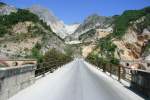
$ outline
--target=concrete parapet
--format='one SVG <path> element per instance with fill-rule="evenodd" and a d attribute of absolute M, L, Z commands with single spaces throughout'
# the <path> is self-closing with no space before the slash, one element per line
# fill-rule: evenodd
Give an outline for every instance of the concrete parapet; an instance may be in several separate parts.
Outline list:
<path fill-rule="evenodd" d="M 35 82 L 35 72 L 36 66 L 35 64 L 31 65 L 30 64 L 26 65 L 23 65 L 19 67 L 14 67 L 0 68 L 0 100 L 6 100 L 21 90 L 29 86 Z"/>

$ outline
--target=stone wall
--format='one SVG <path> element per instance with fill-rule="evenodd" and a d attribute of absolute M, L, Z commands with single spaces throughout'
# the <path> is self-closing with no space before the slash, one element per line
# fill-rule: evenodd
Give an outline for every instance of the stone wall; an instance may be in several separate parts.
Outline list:
<path fill-rule="evenodd" d="M 14 95 L 21 90 L 29 86 L 35 82 L 35 73 L 36 65 L 22 65 L 24 66 L 16 67 L 0 68 L 0 100 L 6 100 Z"/>

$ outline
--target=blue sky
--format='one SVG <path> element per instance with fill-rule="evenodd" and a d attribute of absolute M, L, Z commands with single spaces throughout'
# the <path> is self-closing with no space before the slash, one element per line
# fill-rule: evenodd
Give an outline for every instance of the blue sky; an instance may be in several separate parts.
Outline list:
<path fill-rule="evenodd" d="M 37 4 L 49 9 L 50 10 L 60 19 L 64 21 L 65 23 L 69 24 L 77 22 L 81 22 L 88 16 L 94 13 L 96 13 L 100 15 L 106 16 L 110 16 L 118 14 L 121 14 L 124 10 L 133 9 L 140 9 L 147 6 L 150 6 L 150 0 L 0 0 L 1 1 L 20 8 L 26 8 L 31 6 Z"/>

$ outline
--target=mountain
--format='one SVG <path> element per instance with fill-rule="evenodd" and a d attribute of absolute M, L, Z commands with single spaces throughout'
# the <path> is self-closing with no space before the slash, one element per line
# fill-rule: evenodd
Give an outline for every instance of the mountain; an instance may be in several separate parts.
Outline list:
<path fill-rule="evenodd" d="M 8 15 L 12 12 L 16 12 L 17 10 L 14 6 L 10 6 L 5 4 L 5 3 L 0 2 L 0 16 L 1 14 L 4 15 Z"/>
<path fill-rule="evenodd" d="M 12 7 L 8 5 L 4 5 L 0 7 L 0 12 L 4 12 L 2 13 L 0 13 L 0 56 L 6 56 L 10 58 L 19 58 L 17 57 L 29 58 L 33 56 L 39 56 L 41 53 L 42 55 L 44 54 L 51 49 L 54 48 L 59 51 L 63 53 L 65 53 L 65 50 L 67 46 L 64 42 L 64 40 L 59 37 L 56 33 L 51 30 L 50 26 L 49 26 L 35 14 L 25 9 L 19 9 Z M 6 11 L 6 8 L 10 8 L 8 9 Z M 55 17 L 51 16 L 53 20 L 53 18 Z"/>
<path fill-rule="evenodd" d="M 114 51 L 107 55 L 114 54 L 115 58 L 123 60 L 149 59 L 150 49 L 150 20 L 149 22 L 150 16 L 150 6 L 140 10 L 127 10 L 121 15 L 109 17 L 101 16 L 94 14 L 86 18 L 83 22 L 84 23 L 78 24 L 66 25 L 56 17 L 50 12 L 46 9 L 40 6 L 34 6 L 30 8 L 26 9 L 18 9 L 12 6 L 7 5 L 0 2 L 0 55 L 4 56 L 13 57 L 24 57 L 32 55 L 32 53 L 40 54 L 45 54 L 49 49 L 54 48 L 64 53 L 67 46 L 68 45 L 64 43 L 77 44 L 77 47 L 81 46 L 83 52 L 87 57 L 90 52 L 95 54 L 100 55 L 100 51 L 106 49 L 103 53 L 107 53 L 106 50 L 110 50 L 111 46 L 116 47 L 115 51 Z M 78 41 L 71 41 L 76 40 Z"/>
<path fill-rule="evenodd" d="M 51 12 L 45 8 L 42 7 L 38 5 L 35 5 L 30 8 L 29 9 L 31 12 L 39 16 L 39 18 L 43 20 L 43 21 L 47 23 L 47 25 L 51 25 L 49 26 L 51 27 L 53 32 L 57 33 L 57 35 L 58 35 L 62 38 L 63 38 L 67 35 L 68 35 L 65 29 L 65 23 L 64 25 L 63 21 L 61 21 Z"/>
<path fill-rule="evenodd" d="M 75 32 L 76 29 L 78 28 L 80 24 L 70 24 L 72 25 L 67 25 L 65 26 L 66 30 L 69 35 Z"/>
<path fill-rule="evenodd" d="M 82 35 L 80 35 L 80 40 L 93 40 L 85 47 L 88 47 L 94 44 L 95 46 L 89 53 L 93 55 L 97 55 L 103 59 L 107 61 L 109 60 L 111 56 L 121 60 L 134 60 L 145 59 L 149 59 L 150 53 L 150 20 L 149 22 L 150 16 L 150 7 L 148 7 L 138 10 L 128 10 L 124 12 L 121 15 L 112 17 L 113 19 L 114 17 L 112 24 L 112 30 L 110 31 L 106 31 L 108 30 L 94 28 L 94 30 L 90 32 L 87 32 Z M 96 37 L 96 39 L 90 38 L 91 37 Z M 99 38 L 97 35 L 94 34 L 99 34 Z M 99 31 L 99 32 L 96 31 L 100 30 Z M 115 47 L 115 51 L 114 49 Z"/>
<path fill-rule="evenodd" d="M 64 22 L 60 20 L 50 11 L 45 8 L 42 7 L 38 5 L 35 5 L 30 8 L 28 8 L 29 10 L 38 16 L 39 16 L 39 18 L 43 20 L 43 21 L 47 23 L 47 25 L 49 25 L 51 27 L 52 31 L 56 33 L 56 34 L 62 38 L 64 38 L 70 34 L 71 34 L 75 31 L 78 26 L 78 24 L 68 25 L 64 24 Z"/>
<path fill-rule="evenodd" d="M 111 17 L 100 16 L 96 14 L 94 14 L 90 16 L 85 19 L 83 23 L 79 25 L 79 26 L 71 36 L 75 38 L 76 39 L 78 39 L 81 34 L 82 36 L 82 34 L 87 32 L 88 31 L 92 29 L 99 28 L 106 28 L 110 26 L 113 20 Z"/>

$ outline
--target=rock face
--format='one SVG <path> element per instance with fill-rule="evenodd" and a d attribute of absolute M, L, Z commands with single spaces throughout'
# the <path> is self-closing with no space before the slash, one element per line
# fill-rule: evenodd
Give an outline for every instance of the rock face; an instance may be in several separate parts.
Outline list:
<path fill-rule="evenodd" d="M 12 12 L 16 12 L 18 10 L 13 6 L 5 5 L 1 5 L 0 8 L 0 15 L 8 15 Z"/>
<path fill-rule="evenodd" d="M 94 42 L 99 39 L 105 37 L 110 34 L 112 33 L 113 29 L 110 27 L 106 28 L 101 29 L 103 28 L 98 28 L 92 29 L 88 31 L 87 32 L 82 34 L 82 35 L 79 36 L 79 40 L 82 42 L 92 42 L 93 41 Z"/>
<path fill-rule="evenodd" d="M 30 8 L 29 9 L 30 11 L 39 16 L 40 19 L 45 20 L 43 21 L 47 23 L 47 25 L 50 25 L 51 29 L 52 27 L 53 32 L 57 33 L 57 35 L 58 35 L 62 38 L 64 38 L 67 34 L 65 28 L 65 24 L 61 21 L 55 16 L 54 15 L 53 13 L 42 7 L 38 5 L 35 5 Z"/>
<path fill-rule="evenodd" d="M 82 46 L 84 51 L 87 51 L 85 56 L 85 53 L 82 54 L 86 57 L 88 53 L 89 53 L 88 51 L 92 49 L 93 51 L 93 53 L 98 51 L 95 51 L 100 49 L 93 50 L 95 49 L 91 48 L 93 42 L 93 45 L 94 43 L 96 48 L 96 43 L 98 43 L 97 39 L 98 40 L 102 39 L 100 38 L 106 38 L 104 37 L 109 36 L 111 37 L 111 41 L 117 46 L 117 48 L 115 52 L 115 57 L 122 60 L 133 60 L 142 59 L 146 59 L 146 60 L 150 58 L 150 26 L 147 24 L 145 24 L 145 20 L 149 20 L 149 19 L 146 14 L 136 20 L 130 21 L 130 25 L 126 28 L 126 30 L 124 34 L 120 39 L 116 38 L 114 34 L 113 33 L 114 28 L 114 23 L 110 23 L 114 21 L 113 17 L 112 19 L 105 22 L 104 17 L 100 18 L 101 19 L 97 20 L 99 18 L 95 17 L 93 18 L 89 17 L 88 20 L 85 20 L 84 24 L 84 27 L 81 28 L 83 25 L 82 23 L 76 31 L 77 32 L 79 32 L 75 34 L 72 34 L 78 37 L 79 34 L 79 40 L 83 42 L 84 43 L 89 43 L 85 45 L 87 45 L 88 49 L 87 50 L 86 46 Z M 99 20 L 103 20 L 101 21 L 100 21 L 102 24 L 101 25 L 99 24 L 99 27 L 96 27 L 96 22 L 99 23 L 99 21 Z M 89 30 L 82 34 L 82 29 L 87 29 L 85 28 L 89 29 Z M 97 21 L 94 22 L 93 20 L 95 19 Z M 104 23 L 105 23 L 108 22 L 107 24 L 103 24 Z M 90 28 L 92 27 L 93 29 Z M 91 21 L 92 19 L 92 23 Z M 87 22 L 87 25 L 86 23 Z M 91 23 L 88 23 L 89 22 Z M 81 34 L 83 35 L 80 35 Z"/>
<path fill-rule="evenodd" d="M 87 46 L 82 46 L 82 56 L 85 58 L 91 53 L 96 46 L 96 45 L 91 44 Z"/>
<path fill-rule="evenodd" d="M 55 34 L 54 33 L 47 30 L 42 26 L 38 24 L 36 24 L 32 22 L 21 22 L 11 27 L 13 28 L 8 30 L 11 30 L 11 35 L 9 35 L 6 37 L 1 38 L 0 45 L 0 55 L 6 56 L 11 58 L 16 57 L 25 57 L 32 54 L 31 53 L 32 50 L 38 42 L 39 45 L 40 43 L 41 45 L 42 43 L 40 52 L 44 53 L 43 54 L 49 50 L 50 49 L 54 48 L 59 51 L 62 52 L 64 52 L 64 48 L 66 47 L 65 43 Z M 37 30 L 40 30 L 42 33 L 38 35 L 37 35 L 33 33 Z M 28 28 L 30 27 L 31 29 Z"/>
<path fill-rule="evenodd" d="M 79 25 L 80 24 L 66 25 L 65 25 L 63 21 L 59 20 L 54 14 L 45 8 L 42 7 L 38 5 L 35 5 L 30 8 L 29 9 L 30 11 L 39 16 L 40 19 L 45 20 L 43 21 L 47 23 L 47 25 L 51 25 L 50 26 L 53 31 L 54 32 L 59 36 L 62 38 L 66 38 L 65 37 L 69 35 L 67 34 L 72 34 L 76 29 Z"/>
<path fill-rule="evenodd" d="M 63 53 L 65 52 L 64 50 L 66 47 L 66 45 L 64 41 L 55 33 L 50 30 L 44 23 L 39 20 L 41 19 L 37 17 L 37 19 L 33 21 L 32 18 L 25 20 L 25 21 L 17 19 L 17 18 L 21 18 L 19 17 L 12 17 L 18 22 L 14 23 L 11 23 L 11 18 L 7 21 L 12 24 L 10 24 L 6 25 L 2 23 L 0 23 L 1 26 L 3 27 L 7 27 L 5 35 L 0 37 L 0 56 L 11 58 L 15 58 L 22 57 L 20 58 L 28 57 L 32 55 L 32 51 L 38 43 L 40 46 L 39 52 L 43 54 L 49 50 L 50 49 L 54 48 L 59 51 Z M 18 12 L 19 10 L 14 7 L 7 5 L 0 5 L 0 13 L 4 19 L 5 17 L 11 16 L 10 12 L 14 12 L 14 15 L 19 14 Z M 50 16 L 49 14 L 50 19 L 51 19 L 49 23 L 53 23 L 57 24 L 58 23 L 54 21 L 58 20 L 52 15 Z M 22 13 L 26 13 L 25 12 L 28 14 L 27 16 L 33 15 L 31 16 L 36 16 L 36 15 L 32 13 L 22 9 Z M 48 16 L 47 18 L 45 14 L 45 19 L 42 20 L 47 20 Z M 61 26 L 56 26 L 59 28 L 62 26 L 60 25 Z M 42 11 L 40 10 L 38 11 L 42 13 Z M 46 10 L 45 13 L 48 13 Z M 39 10 L 37 9 L 36 9 L 37 11 Z M 26 17 L 26 15 L 23 16 Z M 7 16 L 4 16 L 5 15 Z"/>
<path fill-rule="evenodd" d="M 75 31 L 79 26 L 81 24 L 73 24 L 69 25 L 66 25 L 65 27 L 67 31 L 67 32 L 69 35 L 75 32 Z"/>
<path fill-rule="evenodd" d="M 110 26 L 113 20 L 111 17 L 100 16 L 96 14 L 94 14 L 86 18 L 82 24 L 80 24 L 80 25 L 75 31 L 72 35 L 72 37 L 74 37 L 75 39 L 79 39 L 78 38 L 81 34 L 85 33 L 90 30 L 96 28 L 106 28 Z"/>
<path fill-rule="evenodd" d="M 150 26 L 147 26 L 142 29 L 141 28 L 141 32 L 138 31 L 139 27 L 137 25 L 142 23 L 144 21 L 143 18 L 138 19 L 137 21 L 135 21 L 133 25 L 128 28 L 126 32 L 121 41 L 114 41 L 114 42 L 117 46 L 120 51 L 121 51 L 120 54 L 120 58 L 124 60 L 129 60 L 142 59 L 140 58 L 145 59 L 145 57 L 149 55 L 149 54 L 144 55 L 145 47 L 150 44 L 149 43 L 148 41 L 150 40 L 150 32 L 148 28 Z"/>

